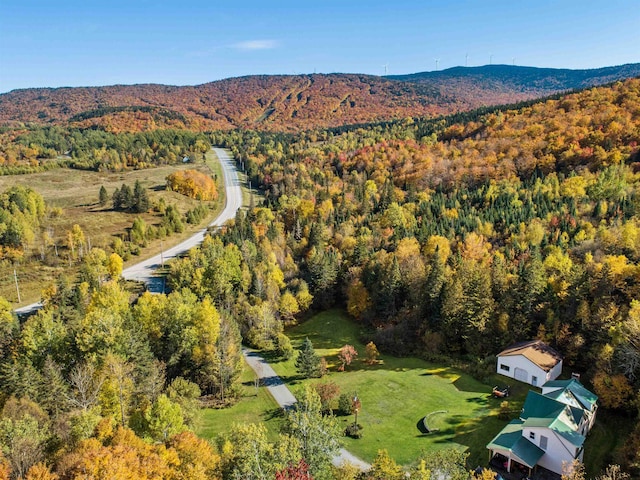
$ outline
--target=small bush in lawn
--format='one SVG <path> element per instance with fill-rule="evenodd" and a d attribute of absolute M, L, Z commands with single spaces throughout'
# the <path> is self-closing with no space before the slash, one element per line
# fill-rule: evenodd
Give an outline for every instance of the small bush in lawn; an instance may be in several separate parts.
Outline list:
<path fill-rule="evenodd" d="M 293 357 L 294 351 L 289 338 L 283 333 L 279 333 L 276 338 L 275 345 L 275 353 L 284 360 L 288 360 Z"/>
<path fill-rule="evenodd" d="M 344 416 L 349 415 L 353 413 L 352 408 L 352 402 L 353 394 L 344 393 L 339 396 L 338 403 L 338 413 Z"/>
<path fill-rule="evenodd" d="M 350 437 L 351 438 L 358 439 L 362 437 L 362 426 L 358 424 L 352 423 L 351 423 L 346 427 L 345 431 L 345 435 Z"/>
<path fill-rule="evenodd" d="M 320 362 L 319 369 L 320 377 L 322 377 L 327 374 L 328 370 L 328 365 L 326 359 L 323 357 L 320 358 Z"/>
<path fill-rule="evenodd" d="M 332 411 L 332 406 L 334 402 L 335 397 L 337 397 L 340 390 L 339 386 L 335 382 L 327 381 L 329 382 L 319 383 L 312 386 L 317 392 L 320 399 L 323 412 L 328 412 Z"/>

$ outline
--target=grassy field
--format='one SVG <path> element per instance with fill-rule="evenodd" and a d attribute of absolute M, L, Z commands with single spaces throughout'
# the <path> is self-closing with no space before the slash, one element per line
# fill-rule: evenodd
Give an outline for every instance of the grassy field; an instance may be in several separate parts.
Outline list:
<path fill-rule="evenodd" d="M 243 373 L 241 378 L 242 386 L 241 400 L 231 408 L 225 409 L 207 409 L 203 410 L 197 433 L 201 437 L 214 440 L 221 434 L 228 432 L 234 424 L 263 423 L 267 426 L 268 436 L 273 442 L 276 438 L 282 423 L 281 409 L 265 388 L 261 387 L 256 390 L 254 383 L 255 375 L 249 366 L 245 363 Z"/>
<path fill-rule="evenodd" d="M 625 441 L 635 426 L 635 421 L 628 417 L 615 414 L 611 412 L 600 409 L 597 414 L 596 423 L 589 434 L 585 443 L 585 454 L 584 456 L 585 466 L 588 478 L 595 478 L 608 465 L 617 461 L 613 457 L 613 452 L 624 445 Z"/>
<path fill-rule="evenodd" d="M 99 189 L 103 184 L 110 195 L 124 183 L 132 187 L 137 180 L 147 189 L 152 204 L 163 198 L 167 204 L 173 204 L 183 213 L 197 205 L 199 201 L 165 190 L 166 176 L 178 170 L 193 169 L 217 175 L 221 199 L 217 202 L 209 202 L 211 208 L 206 223 L 216 217 L 224 204 L 224 193 L 222 172 L 214 152 L 209 151 L 204 162 L 114 173 L 75 170 L 64 168 L 33 174 L 10 176 L 0 176 L 0 192 L 16 184 L 26 185 L 41 193 L 48 206 L 60 208 L 61 214 L 51 216 L 45 220 L 44 227 L 51 229 L 60 256 L 53 266 L 45 266 L 38 262 L 26 261 L 16 265 L 21 295 L 22 304 L 30 303 L 39 299 L 42 288 L 63 273 L 74 274 L 74 269 L 69 267 L 63 247 L 66 242 L 66 234 L 76 222 L 83 229 L 88 243 L 93 247 L 107 248 L 115 236 L 122 234 L 131 226 L 135 217 L 140 215 L 149 224 L 159 223 L 161 218 L 152 212 L 141 215 L 112 211 L 109 205 L 102 207 L 98 204 Z M 187 238 L 206 224 L 205 221 L 197 226 L 185 225 L 185 231 L 181 234 L 150 242 L 140 255 L 132 257 L 126 262 L 125 266 L 135 263 Z M 18 307 L 13 270 L 3 268 L 0 274 L 0 294 Z M 41 252 L 41 238 L 37 236 L 31 251 L 37 255 Z M 53 256 L 53 251 L 49 248 L 48 255 Z"/>
<path fill-rule="evenodd" d="M 453 368 L 432 364 L 416 358 L 398 358 L 382 355 L 378 365 L 369 366 L 364 363 L 364 345 L 357 340 L 360 336 L 359 326 L 347 318 L 343 312 L 334 310 L 322 313 L 287 332 L 296 348 L 307 336 L 312 341 L 317 352 L 328 360 L 330 374 L 321 380 L 303 380 L 314 382 L 330 380 L 339 385 L 342 393 L 357 393 L 363 405 L 357 421 L 363 426 L 363 438 L 358 440 L 345 438 L 345 448 L 368 461 L 372 461 L 379 449 L 384 448 L 401 464 L 411 463 L 424 451 L 451 447 L 469 451 L 469 465 L 486 464 L 488 453 L 485 446 L 507 422 L 496 418 L 500 401 L 490 397 L 491 388 L 495 382 L 505 384 L 505 378 L 492 378 L 489 383 L 482 383 Z M 337 354 L 340 347 L 347 343 L 356 347 L 360 356 L 343 372 L 337 372 Z M 276 363 L 272 366 L 293 389 L 304 381 L 297 376 L 293 360 Z M 528 387 L 510 380 L 513 387 L 510 399 L 514 413 L 519 411 Z M 429 427 L 438 430 L 425 436 L 418 431 L 416 424 L 424 416 L 434 412 L 441 412 L 430 416 Z M 345 426 L 354 419 L 350 417 L 340 417 L 341 425 Z"/>

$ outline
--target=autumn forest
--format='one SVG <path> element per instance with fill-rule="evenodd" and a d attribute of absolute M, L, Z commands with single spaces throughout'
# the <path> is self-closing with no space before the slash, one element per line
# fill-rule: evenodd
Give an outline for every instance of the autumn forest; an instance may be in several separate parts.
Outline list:
<path fill-rule="evenodd" d="M 566 372 L 580 372 L 583 383 L 598 395 L 603 416 L 628 425 L 623 438 L 604 455 L 602 468 L 614 463 L 634 479 L 640 476 L 640 169 L 640 79 L 634 78 L 565 93 L 549 88 L 526 95 L 503 91 L 462 98 L 424 81 L 405 84 L 359 77 L 303 76 L 267 81 L 258 77 L 241 79 L 253 91 L 304 91 L 306 105 L 336 89 L 344 99 L 331 114 L 329 101 L 310 111 L 295 106 L 295 94 L 263 105 L 250 99 L 229 106 L 237 111 L 200 111 L 190 104 L 183 110 L 121 100 L 135 89 L 119 91 L 121 103 L 92 105 L 92 91 L 71 90 L 68 111 L 61 115 L 63 92 L 14 92 L 1 98 L 0 175 L 16 177 L 16 185 L 0 193 L 0 269 L 11 272 L 16 264 L 27 264 L 35 271 L 54 261 L 53 243 L 43 244 L 50 220 L 63 214 L 20 178 L 58 169 L 122 173 L 125 183 L 115 192 L 95 191 L 95 202 L 132 216 L 129 232 L 108 245 L 89 247 L 78 224 L 55 249 L 55 261 L 69 267 L 66 274 L 41 287 L 42 308 L 30 316 L 14 315 L 12 302 L 0 297 L 0 478 L 62 479 L 119 478 L 224 479 L 230 478 L 325 479 L 430 478 L 428 468 L 446 460 L 429 451 L 401 471 L 390 457 L 378 456 L 369 474 L 331 466 L 341 436 L 318 391 L 306 387 L 299 396 L 299 407 L 283 417 L 281 431 L 268 433 L 263 424 L 238 425 L 212 442 L 195 435 L 202 407 L 225 409 L 242 401 L 243 346 L 283 359 L 296 355 L 286 331 L 331 308 L 343 311 L 365 332 L 359 340 L 386 355 L 417 358 L 457 368 L 481 382 L 495 374 L 495 354 L 515 341 L 541 339 L 563 353 Z M 127 183 L 126 173 L 200 161 L 213 145 L 228 148 L 253 188 L 246 208 L 187 254 L 165 265 L 167 292 L 157 295 L 121 278 L 124 264 L 155 240 L 179 233 L 185 224 L 200 224 L 210 207 L 183 211 L 152 198 L 140 184 Z M 189 168 L 166 177 L 167 191 L 216 206 L 222 196 L 216 179 Z M 238 85 L 229 82 L 197 88 L 222 102 Z M 42 106 L 9 121 L 11 96 L 16 112 L 36 94 Z M 174 87 L 153 86 L 147 94 L 182 101 Z M 469 464 L 451 454 L 460 469 L 450 477 L 468 479 Z M 377 98 L 373 111 L 366 108 L 369 95 Z M 139 216 L 153 211 L 156 224 Z M 419 101 L 428 93 L 439 101 Z M 294 128 L 282 126 L 299 116 Z M 599 471 L 593 477 L 615 478 Z"/>

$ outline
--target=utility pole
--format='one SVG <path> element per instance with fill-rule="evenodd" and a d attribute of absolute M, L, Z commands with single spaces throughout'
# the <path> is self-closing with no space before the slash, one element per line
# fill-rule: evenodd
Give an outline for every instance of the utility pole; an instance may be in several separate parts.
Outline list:
<path fill-rule="evenodd" d="M 21 298 L 18 281 L 17 277 L 17 273 L 15 267 L 14 268 L 14 278 L 17 292 L 18 302 L 19 303 L 21 303 Z"/>
<path fill-rule="evenodd" d="M 164 264 L 163 249 L 163 243 L 161 240 L 161 254 L 160 252 L 161 258 L 161 265 L 163 268 Z"/>

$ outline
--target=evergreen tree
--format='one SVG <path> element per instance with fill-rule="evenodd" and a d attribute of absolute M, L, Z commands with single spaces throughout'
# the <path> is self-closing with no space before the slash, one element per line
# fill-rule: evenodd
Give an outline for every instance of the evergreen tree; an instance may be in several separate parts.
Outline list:
<path fill-rule="evenodd" d="M 434 326 L 436 318 L 439 315 L 441 306 L 441 295 L 445 280 L 445 264 L 438 248 L 436 246 L 436 250 L 430 261 L 430 267 L 426 282 L 424 300 L 426 309 L 426 313 L 433 327 Z"/>
<path fill-rule="evenodd" d="M 119 192 L 119 201 L 120 199 L 119 209 L 126 210 L 130 210 L 132 206 L 133 202 L 133 194 L 130 187 L 123 183 Z M 114 207 L 115 209 L 115 204 Z"/>
<path fill-rule="evenodd" d="M 135 213 L 142 213 L 148 211 L 150 204 L 147 192 L 145 188 L 141 184 L 138 180 L 134 186 L 132 201 L 131 210 Z"/>
<path fill-rule="evenodd" d="M 320 368 L 321 360 L 315 351 L 311 342 L 308 337 L 306 337 L 301 347 L 297 358 L 295 364 L 297 370 L 304 378 L 320 377 L 321 373 Z"/>
<path fill-rule="evenodd" d="M 107 204 L 108 200 L 108 193 L 106 189 L 103 184 L 100 189 L 99 194 L 99 204 L 104 207 Z"/>

